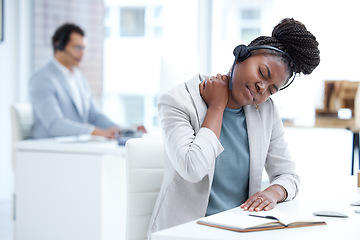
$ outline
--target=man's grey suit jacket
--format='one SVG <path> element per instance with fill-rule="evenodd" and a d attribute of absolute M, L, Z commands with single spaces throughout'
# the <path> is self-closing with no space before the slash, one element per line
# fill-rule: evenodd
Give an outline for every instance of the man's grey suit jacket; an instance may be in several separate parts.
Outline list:
<path fill-rule="evenodd" d="M 79 79 L 78 86 L 83 106 L 82 107 L 83 110 L 81 114 L 75 105 L 74 98 L 67 80 L 59 68 L 55 64 L 53 60 L 51 60 L 36 72 L 31 78 L 29 84 L 29 96 L 33 108 L 34 124 L 32 134 L 33 138 L 44 138 L 85 134 L 89 134 L 93 126 L 106 129 L 117 125 L 102 113 L 96 105 L 91 96 L 90 90 L 86 80 L 82 73 L 77 68 L 73 71 Z"/>

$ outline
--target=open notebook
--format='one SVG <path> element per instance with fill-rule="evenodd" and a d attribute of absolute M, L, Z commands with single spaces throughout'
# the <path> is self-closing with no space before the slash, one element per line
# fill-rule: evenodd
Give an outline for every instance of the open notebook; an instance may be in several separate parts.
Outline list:
<path fill-rule="evenodd" d="M 312 226 L 321 225 L 326 225 L 326 223 L 320 219 L 312 216 L 292 216 L 279 211 L 275 209 L 269 211 L 255 212 L 251 212 L 244 211 L 240 208 L 236 209 L 237 210 L 226 211 L 199 219 L 196 223 L 200 224 L 220 228 L 234 231 L 243 232 L 259 231 L 277 229 L 300 227 Z"/>

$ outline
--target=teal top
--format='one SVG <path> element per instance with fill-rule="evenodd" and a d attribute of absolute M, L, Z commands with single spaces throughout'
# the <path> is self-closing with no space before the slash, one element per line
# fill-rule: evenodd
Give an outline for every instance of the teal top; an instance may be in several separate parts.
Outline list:
<path fill-rule="evenodd" d="M 214 175 L 206 215 L 210 215 L 239 206 L 247 200 L 249 192 L 249 171 L 250 159 L 249 146 L 245 114 L 243 108 L 235 109 L 225 108 L 224 112 L 220 137 L 220 141 L 224 148 L 224 150 L 216 159 Z"/>

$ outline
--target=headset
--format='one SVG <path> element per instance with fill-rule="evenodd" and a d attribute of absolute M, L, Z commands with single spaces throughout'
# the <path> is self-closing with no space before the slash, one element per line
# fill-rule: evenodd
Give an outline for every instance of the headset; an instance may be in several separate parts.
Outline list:
<path fill-rule="evenodd" d="M 56 43 L 55 49 L 62 51 L 66 54 L 72 58 L 77 61 L 81 60 L 80 59 L 69 52 L 64 48 L 66 47 L 65 40 L 66 32 L 64 31 L 63 30 L 59 38 L 58 43 L 57 45 Z M 71 34 L 71 33 L 72 32 L 68 33 Z"/>
<path fill-rule="evenodd" d="M 63 30 L 59 38 L 58 43 L 55 48 L 58 50 L 64 51 L 62 50 L 64 50 L 66 45 L 65 45 L 64 41 L 65 41 L 66 32 L 64 31 Z"/>
<path fill-rule="evenodd" d="M 230 91 L 232 89 L 233 81 L 233 75 L 234 69 L 236 62 L 245 60 L 249 57 L 251 56 L 251 51 L 260 49 L 264 49 L 273 50 L 281 53 L 290 59 L 290 60 L 293 64 L 293 71 L 294 71 L 292 79 L 287 85 L 279 89 L 282 90 L 286 88 L 294 81 L 296 74 L 295 75 L 296 70 L 296 66 L 294 61 L 293 60 L 290 56 L 290 55 L 283 51 L 275 47 L 266 45 L 251 46 L 247 46 L 243 44 L 241 44 L 236 47 L 233 51 L 235 58 L 232 68 L 229 86 Z"/>

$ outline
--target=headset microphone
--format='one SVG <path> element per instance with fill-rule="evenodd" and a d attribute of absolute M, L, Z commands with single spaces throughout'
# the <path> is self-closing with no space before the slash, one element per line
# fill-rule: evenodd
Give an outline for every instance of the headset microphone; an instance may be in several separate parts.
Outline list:
<path fill-rule="evenodd" d="M 76 57 L 69 52 L 65 49 L 61 50 L 67 55 L 71 57 L 73 60 L 77 61 L 81 61 L 81 58 L 77 57 Z"/>
<path fill-rule="evenodd" d="M 241 44 L 243 45 L 238 45 L 233 51 L 235 58 L 231 71 L 231 73 L 229 87 L 230 91 L 232 89 L 233 81 L 233 74 L 235 65 L 237 61 L 243 61 L 247 59 L 251 54 L 251 51 L 259 49 L 264 49 L 273 50 L 281 53 L 287 57 L 288 57 L 291 62 L 292 62 L 294 67 L 293 66 L 294 75 L 291 81 L 284 87 L 280 88 L 280 90 L 282 90 L 286 88 L 294 81 L 296 74 L 295 75 L 296 70 L 296 66 L 295 63 L 291 57 L 285 52 L 275 47 L 266 45 L 251 46 L 249 47 L 245 45 Z"/>

